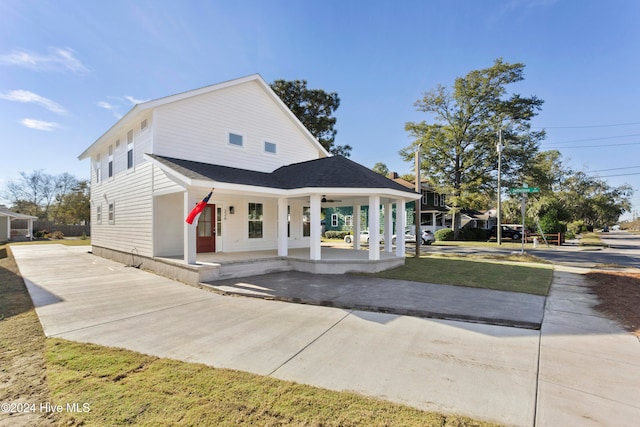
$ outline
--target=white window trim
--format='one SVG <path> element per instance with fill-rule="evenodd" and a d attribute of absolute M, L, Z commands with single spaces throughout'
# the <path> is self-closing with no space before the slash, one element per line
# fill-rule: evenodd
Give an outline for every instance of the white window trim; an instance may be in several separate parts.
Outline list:
<path fill-rule="evenodd" d="M 339 219 L 338 214 L 333 213 L 335 214 L 331 214 L 331 226 L 333 227 L 337 227 L 339 224 Z"/>
<path fill-rule="evenodd" d="M 345 218 L 345 226 L 352 227 L 353 225 L 353 215 L 346 215 Z"/>
<path fill-rule="evenodd" d="M 239 149 L 244 150 L 246 146 L 246 135 L 242 133 L 231 130 L 227 130 L 226 133 L 226 138 L 225 142 L 226 146 L 231 147 L 235 149 Z M 230 143 L 230 135 L 232 134 L 237 135 L 241 137 L 242 137 L 242 145 L 238 145 Z"/>
<path fill-rule="evenodd" d="M 102 205 L 100 202 L 96 207 L 96 223 L 100 225 L 101 223 L 102 225 Z"/>
<path fill-rule="evenodd" d="M 113 180 L 115 176 L 115 171 L 114 154 L 113 145 L 109 145 L 108 153 L 107 166 L 107 176 L 108 180 Z M 111 166 L 111 170 L 109 170 L 109 166 Z"/>
<path fill-rule="evenodd" d="M 111 224 L 115 224 L 115 201 L 112 201 L 108 203 L 108 223 Z"/>
<path fill-rule="evenodd" d="M 99 154 L 96 159 L 95 167 L 96 183 L 96 184 L 100 184 L 102 181 L 102 176 L 101 159 Z"/>

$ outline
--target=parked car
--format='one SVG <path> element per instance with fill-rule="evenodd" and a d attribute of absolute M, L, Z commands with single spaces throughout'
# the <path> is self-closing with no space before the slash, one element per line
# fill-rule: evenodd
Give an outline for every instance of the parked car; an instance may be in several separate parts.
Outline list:
<path fill-rule="evenodd" d="M 429 230 L 424 230 L 422 233 L 422 244 L 425 245 L 431 245 L 436 240 L 434 234 Z"/>
<path fill-rule="evenodd" d="M 369 231 L 362 231 L 360 234 L 360 243 L 363 244 L 369 244 Z M 350 244 L 354 241 L 354 236 L 350 234 L 346 236 L 345 235 L 344 241 L 345 243 Z M 380 242 L 381 242 L 385 241 L 382 235 L 380 235 Z"/>
<path fill-rule="evenodd" d="M 502 225 L 501 228 L 501 238 L 509 238 L 513 240 L 519 240 L 521 237 L 521 233 L 520 231 L 507 226 Z M 497 226 L 492 226 L 492 228 L 488 230 L 488 236 L 489 238 L 493 237 L 497 237 Z"/>
<path fill-rule="evenodd" d="M 410 228 L 407 227 L 405 230 L 405 243 L 415 243 L 416 239 L 416 235 L 412 233 Z M 396 245 L 396 239 L 397 235 L 393 235 L 392 238 L 392 244 Z"/>

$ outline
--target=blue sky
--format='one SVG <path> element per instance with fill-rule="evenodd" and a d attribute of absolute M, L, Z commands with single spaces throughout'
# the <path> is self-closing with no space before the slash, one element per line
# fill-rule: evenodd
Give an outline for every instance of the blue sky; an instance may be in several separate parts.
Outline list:
<path fill-rule="evenodd" d="M 526 64 L 525 80 L 510 89 L 525 96 L 536 95 L 546 102 L 533 125 L 547 129 L 548 136 L 541 149 L 559 148 L 570 166 L 601 176 L 614 186 L 628 183 L 634 187 L 633 208 L 640 211 L 640 116 L 638 112 L 640 64 L 640 2 L 621 0 L 494 0 L 388 1 L 362 0 L 178 1 L 152 0 L 140 1 L 0 0 L 0 188 L 23 172 L 41 169 L 50 174 L 68 172 L 79 178 L 88 178 L 90 164 L 76 160 L 78 155 L 137 103 L 256 73 L 267 81 L 305 79 L 310 87 L 338 93 L 342 103 L 336 114 L 337 144 L 353 146 L 352 159 L 370 168 L 378 161 L 400 173 L 411 172 L 412 165 L 401 160 L 397 152 L 411 143 L 403 124 L 428 118 L 415 110 L 414 102 L 438 84 L 448 85 L 471 70 L 489 67 L 497 57 Z"/>

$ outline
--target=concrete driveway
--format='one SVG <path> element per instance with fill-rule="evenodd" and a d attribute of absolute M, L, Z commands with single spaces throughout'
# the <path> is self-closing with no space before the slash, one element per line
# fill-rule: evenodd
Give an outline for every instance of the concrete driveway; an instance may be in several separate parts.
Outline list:
<path fill-rule="evenodd" d="M 148 354 L 236 369 L 336 390 L 347 390 L 398 402 L 426 410 L 460 414 L 510 425 L 524 426 L 581 425 L 635 425 L 640 416 L 636 390 L 640 380 L 640 343 L 617 325 L 592 313 L 578 275 L 567 273 L 557 274 L 541 331 L 361 311 L 219 295 L 87 254 L 87 248 L 56 245 L 11 246 L 47 336 L 130 349 Z"/>

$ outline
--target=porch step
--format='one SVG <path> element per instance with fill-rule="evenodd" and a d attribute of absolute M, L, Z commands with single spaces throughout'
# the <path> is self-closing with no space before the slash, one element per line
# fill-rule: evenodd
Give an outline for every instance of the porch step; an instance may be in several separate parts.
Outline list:
<path fill-rule="evenodd" d="M 218 280 L 241 277 L 266 274 L 275 272 L 290 271 L 293 269 L 292 267 L 286 259 L 272 258 L 274 259 L 255 260 L 245 261 L 226 264 L 222 264 L 220 267 Z"/>

